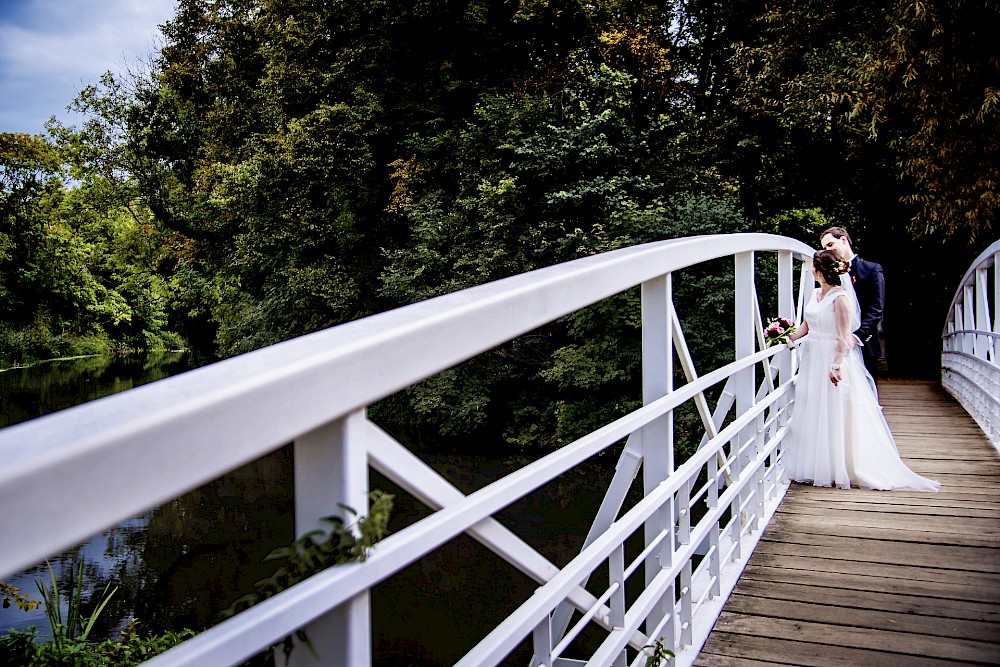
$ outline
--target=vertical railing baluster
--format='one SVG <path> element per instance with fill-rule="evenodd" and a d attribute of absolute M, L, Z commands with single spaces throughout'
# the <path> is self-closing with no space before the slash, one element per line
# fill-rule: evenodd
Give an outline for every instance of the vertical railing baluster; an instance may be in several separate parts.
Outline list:
<path fill-rule="evenodd" d="M 363 439 L 365 412 L 360 410 L 297 438 L 294 445 L 295 513 L 296 534 L 301 535 L 318 528 L 327 529 L 319 520 L 325 517 L 339 515 L 349 524 L 355 518 L 346 515 L 339 505 L 346 505 L 362 516 L 368 513 L 368 468 L 366 447 Z M 312 648 L 298 644 L 289 657 L 288 665 L 295 667 L 322 665 L 342 665 L 361 666 L 371 664 L 370 609 L 369 592 L 364 592 L 304 627 Z"/>
<path fill-rule="evenodd" d="M 552 638 L 551 615 L 547 615 L 539 624 L 535 626 L 532 637 L 533 639 L 533 657 L 531 663 L 532 667 L 551 667 L 552 663 L 552 649 L 553 645 Z"/>
<path fill-rule="evenodd" d="M 953 308 L 954 318 L 953 317 L 955 331 L 962 330 L 964 323 L 962 312 L 962 306 L 960 303 L 956 303 Z M 956 334 L 953 338 L 958 338 L 953 347 L 956 351 L 964 351 L 964 336 L 960 334 Z"/>
<path fill-rule="evenodd" d="M 734 563 L 742 558 L 742 549 L 740 537 L 740 531 L 743 520 L 743 516 L 740 507 L 742 503 L 742 494 L 738 494 L 731 502 L 730 509 L 731 518 L 729 525 L 729 536 L 733 543 L 733 548 L 730 560 Z M 743 471 L 742 458 L 737 455 L 740 437 L 737 433 L 729 441 L 729 445 L 731 464 L 731 484 L 739 484 L 743 478 Z"/>
<path fill-rule="evenodd" d="M 712 581 L 711 586 L 711 597 L 717 597 L 721 595 L 721 565 L 720 542 L 720 524 L 717 520 L 712 526 L 709 533 L 709 573 Z M 719 497 L 719 483 L 709 483 L 706 499 L 706 504 L 709 511 L 718 507 Z M 716 456 L 708 460 L 708 468 L 709 480 L 717 480 L 719 476 L 719 469 Z"/>
<path fill-rule="evenodd" d="M 673 389 L 673 345 L 670 319 L 671 299 L 671 276 L 668 274 L 643 283 L 641 288 L 642 330 L 643 403 L 648 404 L 668 394 Z M 670 475 L 674 470 L 673 412 L 669 411 L 663 416 L 651 422 L 642 429 L 643 472 L 644 493 L 648 494 Z M 656 557 L 651 555 L 644 564 L 647 585 L 651 584 L 662 568 L 671 567 L 675 546 L 673 528 L 675 509 L 672 499 L 647 521 L 644 527 L 644 543 L 648 545 L 665 529 L 670 533 L 656 552 Z M 654 628 L 666 617 L 673 614 L 675 592 L 672 584 L 661 600 L 647 618 L 647 629 Z M 672 629 L 676 624 L 672 618 L 664 628 L 664 637 L 668 646 L 675 646 L 676 635 Z"/>
<path fill-rule="evenodd" d="M 735 358 L 739 360 L 754 354 L 756 337 L 754 303 L 754 253 L 750 251 L 734 255 L 735 265 L 735 320 L 734 324 L 735 344 Z M 734 374 L 736 401 L 736 416 L 742 415 L 753 407 L 756 393 L 755 366 L 752 365 Z M 751 439 L 756 437 L 756 425 L 752 423 L 743 429 L 737 438 L 736 447 L 740 476 L 740 484 L 744 482 L 743 469 L 752 454 L 748 451 L 742 455 L 738 453 Z M 738 498 L 738 503 L 741 507 L 747 500 L 746 486 L 742 486 Z M 743 525 L 747 518 L 741 514 L 739 523 Z M 734 533 L 734 539 L 739 541 L 739 529 Z"/>
<path fill-rule="evenodd" d="M 996 334 L 1000 333 L 1000 254 L 993 256 L 993 288 L 991 293 L 992 297 L 993 311 L 993 318 L 991 323 L 990 332 Z M 995 364 L 999 363 L 998 356 L 998 347 L 997 338 L 990 336 L 990 355 L 989 360 Z"/>
<path fill-rule="evenodd" d="M 987 283 L 988 277 L 986 268 L 981 268 L 976 270 L 975 301 L 975 314 L 976 330 L 982 332 L 989 331 L 990 317 L 988 301 L 988 287 Z M 988 359 L 988 337 L 984 335 L 977 335 L 975 346 L 975 355 L 979 358 L 984 360 Z"/>
<path fill-rule="evenodd" d="M 794 321 L 794 300 L 793 281 L 794 277 L 793 254 L 788 251 L 778 252 L 778 316 Z M 791 376 L 792 366 L 791 354 L 788 350 L 778 355 L 778 365 L 779 375 L 778 386 L 783 386 L 789 382 Z M 788 412 L 787 407 L 789 400 L 786 394 L 778 403 L 778 427 L 788 425 Z"/>
<path fill-rule="evenodd" d="M 692 601 L 692 562 L 689 558 L 681 569 L 680 584 L 681 589 L 679 622 L 680 628 L 680 646 L 689 646 L 692 642 L 692 620 L 693 616 Z M 677 501 L 680 508 L 677 532 L 677 539 L 678 545 L 685 545 L 690 543 L 691 537 L 691 499 L 692 481 L 688 480 L 680 488 L 677 493 Z"/>
<path fill-rule="evenodd" d="M 975 306 L 974 285 L 966 285 L 963 291 L 963 319 L 962 326 L 964 330 L 971 331 L 975 329 Z M 964 340 L 963 351 L 975 355 L 975 335 L 971 333 L 967 333 L 963 335 Z"/>
<path fill-rule="evenodd" d="M 754 522 L 753 530 L 758 531 L 762 529 L 765 503 L 765 471 L 763 466 L 758 466 L 754 474 L 754 514 L 753 518 Z M 754 450 L 754 457 L 756 458 L 764 447 L 764 414 L 756 416 L 756 437 L 757 441 Z"/>
<path fill-rule="evenodd" d="M 610 622 L 613 627 L 624 627 L 627 602 L 625 592 L 625 563 L 624 544 L 619 544 L 609 556 L 609 585 L 619 584 L 617 590 L 612 593 L 610 601 Z M 627 667 L 627 654 L 623 651 L 615 658 L 614 667 Z"/>

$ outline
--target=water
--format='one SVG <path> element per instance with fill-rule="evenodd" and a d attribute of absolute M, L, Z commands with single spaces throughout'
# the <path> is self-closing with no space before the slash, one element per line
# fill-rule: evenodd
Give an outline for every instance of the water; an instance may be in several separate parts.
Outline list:
<path fill-rule="evenodd" d="M 4 427 L 128 389 L 189 370 L 194 367 L 187 352 L 160 352 L 147 355 L 107 356 L 95 356 L 44 362 L 27 367 L 21 367 L 0 371 L 0 427 Z"/>
<path fill-rule="evenodd" d="M 142 631 L 152 633 L 183 628 L 204 629 L 218 623 L 222 611 L 274 570 L 262 560 L 274 548 L 293 541 L 292 448 L 287 446 L 169 503 L 123 523 L 50 560 L 62 587 L 67 587 L 81 560 L 85 567 L 85 596 L 97 597 L 107 584 L 118 589 L 94 630 L 97 637 L 112 637 L 134 617 Z M 372 590 L 374 663 L 384 667 L 452 665 L 529 596 L 537 585 L 470 538 L 461 535 Z M 0 425 L 5 426 L 188 370 L 193 366 L 184 353 L 143 356 L 77 359 L 0 372 Z M 613 471 L 613 459 L 576 470 L 508 508 L 496 518 L 559 566 L 577 553 Z M 466 494 L 524 465 L 524 458 L 425 452 L 420 457 Z M 373 471 L 370 485 L 397 495 L 389 530 L 397 531 L 431 512 Z M 42 609 L 26 612 L 13 607 L 0 610 L 0 630 L 35 626 L 47 634 L 48 624 Z M 49 578 L 45 562 L 6 581 L 39 599 L 34 580 Z M 508 658 L 507 664 L 524 665 L 531 658 L 527 645 Z"/>

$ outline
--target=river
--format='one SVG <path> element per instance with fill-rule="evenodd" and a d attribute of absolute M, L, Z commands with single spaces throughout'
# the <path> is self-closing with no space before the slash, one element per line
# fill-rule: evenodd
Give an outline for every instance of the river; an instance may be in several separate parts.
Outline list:
<path fill-rule="evenodd" d="M 101 636 L 113 636 L 134 617 L 148 633 L 185 627 L 204 629 L 218 622 L 220 613 L 274 569 L 262 560 L 273 548 L 289 544 L 293 538 L 292 449 L 286 447 L 141 516 L 135 517 L 50 560 L 63 586 L 82 560 L 85 572 L 85 593 L 102 592 L 108 583 L 118 588 L 95 631 Z M 373 589 L 373 663 L 385 667 L 451 665 L 533 592 L 537 585 L 473 540 L 462 535 Z M 193 365 L 185 353 L 166 353 L 146 356 L 96 357 L 51 362 L 0 372 L 0 426 L 5 426 L 189 370 Z M 612 473 L 614 460 L 602 460 L 571 473 L 504 510 L 497 518 L 556 564 L 564 564 L 578 551 Z M 471 492 L 527 463 L 525 457 L 423 452 L 419 456 L 464 493 Z M 426 508 L 373 471 L 370 486 L 397 494 L 389 531 L 397 531 L 430 513 Z M 24 612 L 13 607 L 0 610 L 0 630 L 37 626 L 44 635 L 49 628 L 43 611 Z M 48 576 L 45 562 L 6 581 L 39 598 L 34 581 Z M 525 644 L 504 663 L 521 666 L 528 663 L 531 652 Z"/>

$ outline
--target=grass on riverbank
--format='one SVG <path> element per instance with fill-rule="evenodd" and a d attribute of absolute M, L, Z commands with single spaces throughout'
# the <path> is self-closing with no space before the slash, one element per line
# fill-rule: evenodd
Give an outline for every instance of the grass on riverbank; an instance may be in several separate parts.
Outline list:
<path fill-rule="evenodd" d="M 113 341 L 104 332 L 87 335 L 81 335 L 64 332 L 54 333 L 43 323 L 36 323 L 31 326 L 19 329 L 0 323 L 0 370 L 24 367 L 43 361 L 61 360 L 128 352 L 145 352 L 186 349 L 186 342 L 178 335 L 171 332 L 146 333 L 141 341 Z"/>

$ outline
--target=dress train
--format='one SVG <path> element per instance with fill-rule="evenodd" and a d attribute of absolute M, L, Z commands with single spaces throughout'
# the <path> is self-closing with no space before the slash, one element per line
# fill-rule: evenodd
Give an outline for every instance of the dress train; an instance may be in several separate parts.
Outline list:
<path fill-rule="evenodd" d="M 903 489 L 937 492 L 941 483 L 923 477 L 910 470 L 899 456 L 895 441 L 881 411 L 874 390 L 874 383 L 864 367 L 859 347 L 853 347 L 841 362 L 842 381 L 835 386 L 829 379 L 829 369 L 835 358 L 838 343 L 833 303 L 836 298 L 852 298 L 853 294 L 841 287 L 834 287 L 821 300 L 817 289 L 804 310 L 810 331 L 801 344 L 801 362 L 792 411 L 792 421 L 784 456 L 788 477 L 795 481 L 812 483 L 818 486 L 857 487 L 880 490 Z"/>

